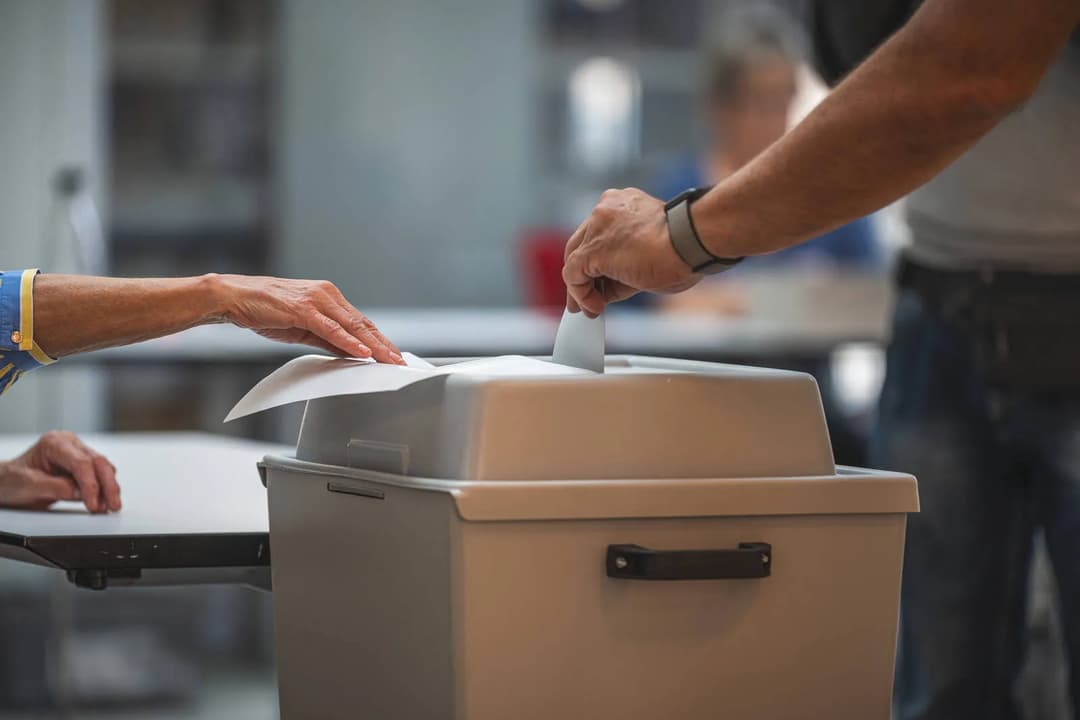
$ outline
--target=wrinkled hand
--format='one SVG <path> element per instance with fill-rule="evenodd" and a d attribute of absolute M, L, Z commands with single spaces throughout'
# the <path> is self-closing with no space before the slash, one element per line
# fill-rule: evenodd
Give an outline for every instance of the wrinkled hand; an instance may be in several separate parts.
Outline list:
<path fill-rule="evenodd" d="M 233 275 L 212 276 L 223 304 L 223 319 L 237 326 L 253 330 L 267 338 L 282 342 L 307 344 L 337 355 L 366 358 L 373 357 L 381 363 L 404 364 L 399 350 L 362 313 L 349 303 L 335 285 L 330 282 Z"/>
<path fill-rule="evenodd" d="M 81 500 L 90 512 L 101 513 L 121 510 L 120 489 L 116 481 L 116 469 L 106 458 L 87 447 L 73 433 L 55 431 L 44 434 L 30 449 L 17 458 L 0 463 L 0 505 L 21 508 L 44 509 L 61 500 Z"/>
<path fill-rule="evenodd" d="M 638 189 L 606 190 L 595 209 L 570 238 L 565 248 L 563 278 L 568 290 L 567 309 L 574 313 L 581 309 L 591 317 L 599 315 L 607 304 L 624 300 L 643 290 L 658 292 L 680 292 L 696 284 L 701 279 L 676 253 L 670 241 L 663 202 Z"/>

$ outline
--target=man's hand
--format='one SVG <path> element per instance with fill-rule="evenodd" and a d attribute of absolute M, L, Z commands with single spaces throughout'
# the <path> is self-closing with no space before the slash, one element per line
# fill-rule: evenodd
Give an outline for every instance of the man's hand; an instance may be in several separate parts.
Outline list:
<path fill-rule="evenodd" d="M 696 284 L 702 278 L 691 270 L 675 251 L 670 240 L 663 202 L 637 189 L 606 190 L 589 217 L 575 232 L 566 244 L 563 278 L 568 290 L 567 307 L 572 313 L 582 310 L 590 317 L 598 316 L 609 303 L 624 300 L 643 290 L 658 292 L 680 292 Z"/>
<path fill-rule="evenodd" d="M 335 354 L 363 358 L 373 357 L 381 363 L 404 364 L 399 350 L 357 309 L 349 303 L 335 285 L 329 282 L 232 275 L 211 275 L 209 279 L 214 289 L 212 293 L 221 300 L 224 320 L 240 327 L 251 329 L 268 338 L 282 342 L 307 344 Z"/>
<path fill-rule="evenodd" d="M 44 434 L 34 445 L 18 458 L 0 463 L 0 505 L 19 508 L 44 509 L 61 500 L 82 500 L 89 512 L 100 513 L 121 510 L 120 490 L 116 480 L 116 469 L 106 458 L 88 448 L 72 433 L 55 431 Z"/>

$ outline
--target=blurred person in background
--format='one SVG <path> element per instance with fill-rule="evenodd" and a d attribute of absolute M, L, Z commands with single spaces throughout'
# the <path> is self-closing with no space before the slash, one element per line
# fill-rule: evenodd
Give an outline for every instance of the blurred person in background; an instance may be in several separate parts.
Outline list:
<path fill-rule="evenodd" d="M 712 185 L 736 172 L 785 134 L 797 91 L 797 71 L 802 59 L 802 37 L 789 16 L 776 6 L 746 4 L 726 12 L 717 24 L 718 30 L 707 53 L 704 73 L 702 106 L 709 135 L 708 143 L 701 154 L 683 157 L 652 184 L 653 195 L 670 199 L 686 189 Z M 754 264 L 740 268 L 738 275 L 787 266 L 833 268 L 881 269 L 883 261 L 879 240 L 871 219 L 859 218 L 807 242 L 755 260 Z M 668 296 L 663 304 L 668 309 L 739 313 L 747 310 L 737 284 L 718 278 L 713 282 L 706 282 L 683 294 Z"/>
<path fill-rule="evenodd" d="M 0 382 L 5 392 L 23 373 L 72 354 L 143 341 L 211 323 L 231 323 L 276 341 L 307 344 L 337 355 L 403 364 L 399 351 L 361 312 L 351 305 L 331 282 L 232 275 L 206 275 L 201 277 L 166 279 L 124 279 L 68 275 L 40 275 L 36 269 L 0 272 Z M 121 501 L 115 466 L 68 432 L 49 432 L 19 458 L 0 463 L 0 506 L 42 509 L 60 500 L 81 500 L 90 512 L 120 511 Z"/>
<path fill-rule="evenodd" d="M 922 511 L 909 517 L 904 562 L 895 716 L 902 719 L 1019 718 L 1014 692 L 1023 659 L 1027 589 L 1035 528 L 1041 527 L 1057 579 L 1074 717 L 1080 717 L 1080 472 L 1080 82 L 1080 0 L 945 0 L 832 3 L 813 3 L 817 51 L 840 84 L 805 120 L 756 159 L 709 191 L 669 209 L 690 221 L 670 226 L 665 203 L 638 190 L 609 191 L 567 243 L 565 272 L 569 309 L 594 313 L 641 290 L 679 292 L 699 282 L 703 272 L 730 266 L 736 259 L 790 247 L 911 193 L 907 214 L 913 240 L 902 268 L 872 462 L 918 476 Z"/>

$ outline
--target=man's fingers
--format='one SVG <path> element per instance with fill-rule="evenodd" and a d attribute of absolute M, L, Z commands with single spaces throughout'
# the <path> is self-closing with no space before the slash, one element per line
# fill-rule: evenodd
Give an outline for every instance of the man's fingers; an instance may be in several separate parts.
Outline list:
<path fill-rule="evenodd" d="M 579 226 L 569 238 L 564 249 L 564 266 L 563 270 L 564 282 L 566 277 L 566 264 L 571 256 L 581 244 L 584 238 L 588 220 L 587 219 L 579 225 Z M 566 308 L 569 312 L 574 313 L 580 312 L 582 308 L 568 288 Z"/>
<path fill-rule="evenodd" d="M 585 253 L 579 249 L 570 255 L 565 262 L 563 270 L 563 278 L 572 300 L 590 317 L 595 317 L 604 311 L 605 299 L 596 289 L 595 278 L 585 272 Z"/>
<path fill-rule="evenodd" d="M 638 294 L 638 290 L 628 285 L 606 278 L 603 288 L 603 294 L 606 301 L 609 304 L 620 302 Z"/>
<path fill-rule="evenodd" d="M 564 250 L 564 263 L 570 256 L 580 245 L 584 238 L 589 219 L 587 217 L 571 235 L 566 244 Z"/>
<path fill-rule="evenodd" d="M 581 309 L 589 318 L 593 319 L 599 316 L 604 310 L 606 303 L 603 295 L 596 288 L 591 282 L 587 285 L 578 287 L 574 290 L 577 302 Z"/>

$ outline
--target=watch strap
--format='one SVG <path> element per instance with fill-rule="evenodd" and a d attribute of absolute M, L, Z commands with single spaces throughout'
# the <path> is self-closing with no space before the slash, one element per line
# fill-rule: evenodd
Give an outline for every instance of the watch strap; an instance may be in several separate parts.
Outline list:
<path fill-rule="evenodd" d="M 691 203 L 705 193 L 708 188 L 685 192 L 667 204 L 666 211 L 669 233 L 673 247 L 682 260 L 697 274 L 714 274 L 726 270 L 740 262 L 742 258 L 726 259 L 718 258 L 710 253 L 703 245 L 694 226 L 690 211 Z"/>

